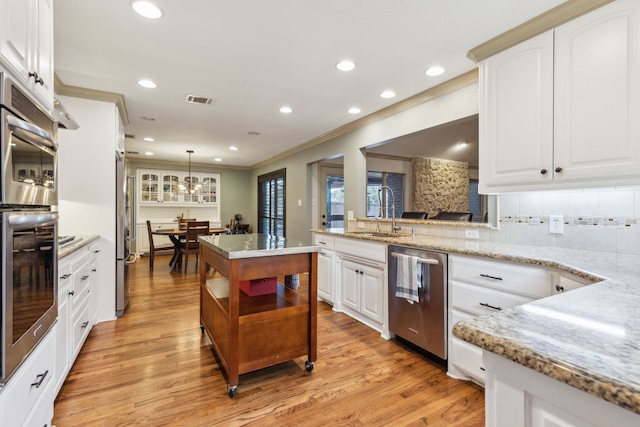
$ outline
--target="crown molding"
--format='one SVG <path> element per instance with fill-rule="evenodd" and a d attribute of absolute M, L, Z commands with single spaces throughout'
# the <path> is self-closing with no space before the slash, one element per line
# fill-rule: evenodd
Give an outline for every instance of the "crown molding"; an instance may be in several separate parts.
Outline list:
<path fill-rule="evenodd" d="M 615 0 L 569 0 L 556 7 L 538 16 L 479 45 L 468 52 L 467 57 L 477 63 L 485 59 L 522 42 L 596 9 L 606 4 L 610 3 Z"/>
<path fill-rule="evenodd" d="M 397 103 L 363 117 L 310 140 L 284 152 L 255 164 L 251 167 L 257 168 L 282 159 L 343 135 L 370 124 L 410 109 L 422 104 L 433 99 L 437 98 L 478 82 L 478 69 L 475 68 L 467 72 Z"/>
<path fill-rule="evenodd" d="M 124 95 L 116 93 L 103 91 L 98 90 L 66 85 L 62 82 L 58 75 L 54 73 L 54 92 L 58 95 L 93 100 L 103 102 L 107 102 L 115 104 L 118 109 L 121 118 L 124 125 L 129 123 L 127 110 L 124 98 Z"/>

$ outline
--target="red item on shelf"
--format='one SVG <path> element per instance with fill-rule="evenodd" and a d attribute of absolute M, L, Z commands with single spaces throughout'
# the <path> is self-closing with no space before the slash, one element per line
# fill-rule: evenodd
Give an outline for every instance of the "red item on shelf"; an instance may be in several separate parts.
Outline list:
<path fill-rule="evenodd" d="M 243 280 L 239 282 L 239 286 L 242 292 L 249 296 L 255 296 L 271 294 L 276 293 L 277 289 L 277 277 L 270 277 L 268 278 L 257 279 L 249 280 Z"/>

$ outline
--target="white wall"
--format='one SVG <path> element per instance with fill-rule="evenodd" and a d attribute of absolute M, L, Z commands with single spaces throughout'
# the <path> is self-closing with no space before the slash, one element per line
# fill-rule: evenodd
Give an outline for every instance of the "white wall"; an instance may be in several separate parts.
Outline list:
<path fill-rule="evenodd" d="M 118 112 L 114 104 L 83 99 L 60 96 L 61 101 L 80 126 L 77 130 L 59 129 L 59 166 L 58 170 L 60 219 L 59 224 L 59 235 L 82 235 L 97 234 L 101 236 L 100 269 L 100 285 L 98 289 L 98 322 L 115 318 L 115 261 L 116 257 L 115 240 L 116 231 L 115 194 L 115 158 Z"/>

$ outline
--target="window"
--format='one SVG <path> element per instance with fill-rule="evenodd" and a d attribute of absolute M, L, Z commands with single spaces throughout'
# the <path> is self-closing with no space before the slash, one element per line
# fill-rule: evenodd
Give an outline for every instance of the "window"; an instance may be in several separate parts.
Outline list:
<path fill-rule="evenodd" d="M 286 168 L 267 174 L 258 177 L 258 233 L 270 234 L 285 237 L 285 215 L 286 187 L 285 183 L 286 179 Z"/>
<path fill-rule="evenodd" d="M 404 191 L 403 184 L 403 174 L 369 171 L 367 178 L 367 217 L 392 217 L 392 199 L 388 191 L 378 192 L 382 186 L 388 186 L 393 191 L 393 204 L 397 219 L 402 215 L 404 205 L 403 200 Z"/>

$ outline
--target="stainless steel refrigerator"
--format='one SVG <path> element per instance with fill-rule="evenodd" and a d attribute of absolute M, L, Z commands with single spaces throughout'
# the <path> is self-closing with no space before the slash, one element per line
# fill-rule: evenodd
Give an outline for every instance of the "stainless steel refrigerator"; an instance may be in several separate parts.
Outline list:
<path fill-rule="evenodd" d="M 116 152 L 116 316 L 120 317 L 123 316 L 129 302 L 130 289 L 129 276 L 129 267 L 136 259 L 136 255 L 131 253 L 130 246 L 135 237 L 132 232 L 135 228 L 135 222 L 134 218 L 135 210 L 133 204 L 135 200 L 134 194 L 135 186 L 131 177 L 126 176 L 124 157 L 123 153 Z"/>

